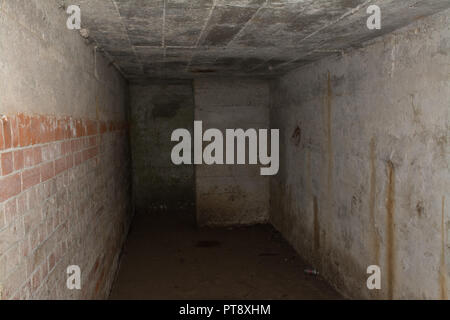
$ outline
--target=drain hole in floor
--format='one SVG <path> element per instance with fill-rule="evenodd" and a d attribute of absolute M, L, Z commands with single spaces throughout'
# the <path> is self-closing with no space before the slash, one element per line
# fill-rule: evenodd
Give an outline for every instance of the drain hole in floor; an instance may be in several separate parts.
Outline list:
<path fill-rule="evenodd" d="M 218 247 L 222 244 L 218 241 L 204 240 L 203 241 L 199 241 L 196 243 L 196 247 L 203 248 Z"/>
<path fill-rule="evenodd" d="M 264 253 L 260 253 L 258 256 L 262 257 L 266 257 L 279 256 L 279 254 L 277 253 L 270 253 L 262 252 Z"/>

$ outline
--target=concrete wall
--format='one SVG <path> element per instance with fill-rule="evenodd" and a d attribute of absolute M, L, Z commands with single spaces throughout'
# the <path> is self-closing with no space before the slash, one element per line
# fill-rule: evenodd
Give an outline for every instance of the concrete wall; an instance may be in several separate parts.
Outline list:
<path fill-rule="evenodd" d="M 320 270 L 321 274 L 347 296 L 362 298 L 448 298 L 450 185 L 449 161 L 450 97 L 450 11 L 443 13 L 423 20 L 341 57 L 329 58 L 294 71 L 274 82 L 272 89 L 272 127 L 282 127 L 280 173 L 271 182 L 271 221 L 309 262 Z M 379 265 L 382 270 L 382 291 L 369 291 L 366 287 L 366 268 L 370 265 Z"/>
<path fill-rule="evenodd" d="M 76 31 L 69 31 L 66 27 L 67 16 L 55 1 L 15 0 L 0 3 L 0 179 L 0 299 L 107 298 L 118 263 L 118 258 L 130 219 L 130 190 L 128 136 L 126 125 L 126 83 L 113 67 L 99 55 L 95 55 L 93 47 L 87 45 Z M 66 286 L 68 265 L 78 265 L 81 269 L 81 290 L 69 290 Z"/>
<path fill-rule="evenodd" d="M 196 194 L 197 220 L 200 225 L 240 225 L 262 223 L 268 221 L 269 203 L 269 177 L 260 175 L 260 165 L 196 165 Z M 261 80 L 237 79 L 199 79 L 194 82 L 195 94 L 195 119 L 203 121 L 203 132 L 210 128 L 218 128 L 225 136 L 225 130 L 240 128 L 245 130 L 250 128 L 259 129 L 268 129 L 270 125 L 269 120 L 269 87 L 268 82 Z"/>
<path fill-rule="evenodd" d="M 150 211 L 157 211 L 173 209 L 180 210 L 193 210 L 195 200 L 194 175 L 194 165 L 174 165 L 171 160 L 171 152 L 174 145 L 171 141 L 172 132 L 176 129 L 183 128 L 192 131 L 194 119 L 194 102 L 192 82 L 169 82 L 159 81 L 158 83 L 145 85 L 132 85 L 130 89 L 131 101 L 131 135 L 133 178 L 133 196 L 137 210 L 141 212 Z"/>

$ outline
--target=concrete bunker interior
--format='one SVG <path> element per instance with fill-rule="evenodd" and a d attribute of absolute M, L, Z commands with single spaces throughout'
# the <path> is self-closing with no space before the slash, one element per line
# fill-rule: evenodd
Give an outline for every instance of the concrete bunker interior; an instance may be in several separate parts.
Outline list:
<path fill-rule="evenodd" d="M 0 299 L 448 299 L 450 263 L 450 2 L 446 0 L 37 0 L 3 0 L 0 9 Z M 194 135 L 194 121 L 202 121 L 204 130 L 216 128 L 223 132 L 230 128 L 279 129 L 279 171 L 273 176 L 260 175 L 260 165 L 174 165 L 171 159 L 173 130 L 184 128 Z M 81 269 L 81 286 L 78 291 L 67 288 L 67 267 L 76 265 Z M 68 29 L 69 6 L 79 7 L 81 14 L 81 30 Z M 367 283 L 369 266 L 379 266 L 381 289 L 369 289 Z M 377 6 L 381 13 L 381 29 L 368 28 L 369 6 Z M 305 274 L 304 270 L 317 270 L 320 275 Z"/>

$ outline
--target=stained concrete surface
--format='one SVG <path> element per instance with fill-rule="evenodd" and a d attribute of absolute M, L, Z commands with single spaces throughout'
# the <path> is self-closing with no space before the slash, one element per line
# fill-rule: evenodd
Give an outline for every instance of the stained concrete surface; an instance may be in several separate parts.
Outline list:
<path fill-rule="evenodd" d="M 267 225 L 239 228 L 197 228 L 193 217 L 188 214 L 141 214 L 136 216 L 127 242 L 124 249 L 121 265 L 109 299 L 294 299 L 339 299 L 343 298 L 319 277 L 304 275 L 304 269 L 308 267 L 294 251 L 271 226 Z"/>
<path fill-rule="evenodd" d="M 450 293 L 448 282 L 450 271 L 449 212 L 450 184 L 449 158 L 450 124 L 450 66 L 449 62 L 450 10 L 422 20 L 375 41 L 371 45 L 337 59 L 329 58 L 292 72 L 276 81 L 272 91 L 271 125 L 282 128 L 280 142 L 280 173 L 271 180 L 271 222 L 298 251 L 302 256 L 324 272 L 326 278 L 351 298 L 378 299 L 447 299 Z M 382 271 L 381 290 L 366 290 L 367 267 L 371 265 L 379 265 Z"/>
<path fill-rule="evenodd" d="M 171 136 L 173 131 L 179 128 L 184 128 L 193 133 L 194 111 L 194 96 L 191 82 L 181 81 L 161 81 L 154 83 L 149 83 L 145 85 L 136 85 L 130 86 L 130 111 L 131 117 L 130 134 L 132 154 L 133 197 L 137 211 L 160 210 L 167 210 L 164 208 L 184 208 L 193 207 L 195 200 L 194 167 L 190 165 L 176 165 L 172 163 L 171 156 L 172 147 L 177 143 L 171 143 Z"/>
<path fill-rule="evenodd" d="M 79 4 L 82 12 L 82 27 L 88 29 L 90 39 L 108 54 L 128 79 L 153 78 L 191 78 L 211 74 L 235 76 L 239 75 L 266 76 L 278 75 L 348 48 L 361 45 L 365 41 L 388 33 L 421 18 L 450 7 L 449 0 L 255 0 L 119 0 L 59 0 L 63 5 Z M 382 12 L 382 29 L 373 31 L 366 28 L 367 8 L 371 5 L 378 5 Z"/>
<path fill-rule="evenodd" d="M 246 165 L 195 165 L 197 222 L 202 226 L 215 226 L 248 225 L 267 222 L 269 218 L 269 207 L 270 177 L 260 175 L 260 165 L 248 165 L 248 153 L 246 159 Z M 213 127 L 224 133 L 230 128 L 240 128 L 244 130 L 252 128 L 256 130 L 270 127 L 269 111 L 270 97 L 269 84 L 266 80 L 254 79 L 209 79 L 198 79 L 194 80 L 195 102 L 195 118 L 203 123 L 204 131 Z"/>

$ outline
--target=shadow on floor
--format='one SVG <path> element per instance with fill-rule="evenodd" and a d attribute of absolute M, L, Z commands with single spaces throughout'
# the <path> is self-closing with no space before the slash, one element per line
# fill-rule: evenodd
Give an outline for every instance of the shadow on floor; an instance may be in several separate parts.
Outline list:
<path fill-rule="evenodd" d="M 120 269 L 111 294 L 110 299 L 203 299 L 207 300 L 214 299 L 340 299 L 343 298 L 319 277 L 305 275 L 303 271 L 307 266 L 290 246 L 270 225 L 236 228 L 197 228 L 189 215 L 169 214 L 155 215 L 136 215 L 123 254 Z"/>

